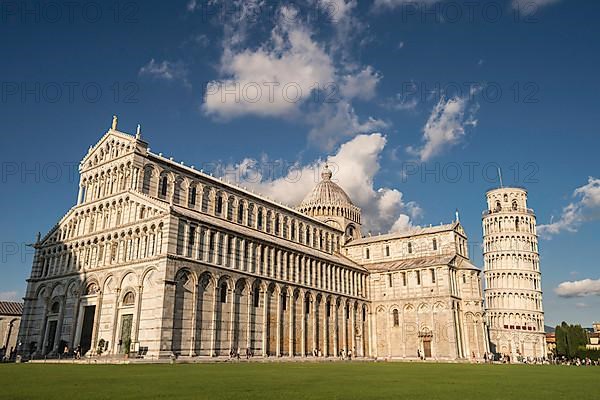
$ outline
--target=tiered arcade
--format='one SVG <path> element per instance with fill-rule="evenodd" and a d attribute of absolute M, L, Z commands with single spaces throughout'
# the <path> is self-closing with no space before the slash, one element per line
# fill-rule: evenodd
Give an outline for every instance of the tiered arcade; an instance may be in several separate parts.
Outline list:
<path fill-rule="evenodd" d="M 520 188 L 499 188 L 487 192 L 488 209 L 483 213 L 484 265 L 486 313 L 490 332 L 491 350 L 499 354 L 528 357 L 542 357 L 546 356 L 540 267 L 536 229 L 536 220 L 534 212 L 527 207 L 527 190 Z"/>

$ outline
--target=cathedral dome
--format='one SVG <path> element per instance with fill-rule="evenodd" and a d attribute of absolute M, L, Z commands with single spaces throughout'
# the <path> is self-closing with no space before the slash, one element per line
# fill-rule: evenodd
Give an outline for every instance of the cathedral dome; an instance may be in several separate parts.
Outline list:
<path fill-rule="evenodd" d="M 351 200 L 344 190 L 335 183 L 331 181 L 332 171 L 326 165 L 321 174 L 322 179 L 304 199 L 300 204 L 298 208 L 302 208 L 316 206 L 333 206 L 331 205 L 340 206 L 352 206 L 353 204 Z"/>

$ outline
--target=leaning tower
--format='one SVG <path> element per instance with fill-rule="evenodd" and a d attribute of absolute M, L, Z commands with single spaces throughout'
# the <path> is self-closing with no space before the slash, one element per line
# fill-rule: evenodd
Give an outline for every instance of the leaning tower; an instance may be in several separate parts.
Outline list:
<path fill-rule="evenodd" d="M 533 210 L 527 208 L 527 190 L 520 188 L 499 188 L 486 192 L 488 208 L 482 216 L 484 249 L 484 269 L 486 313 L 492 351 L 498 354 L 510 355 L 513 361 L 519 356 L 528 357 L 546 357 L 546 351 L 542 300 L 541 277 L 536 229 L 536 219 Z"/>

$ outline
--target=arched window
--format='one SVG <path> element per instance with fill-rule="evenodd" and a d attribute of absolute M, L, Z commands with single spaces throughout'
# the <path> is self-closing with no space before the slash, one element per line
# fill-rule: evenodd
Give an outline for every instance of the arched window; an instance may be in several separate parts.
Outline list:
<path fill-rule="evenodd" d="M 370 252 L 369 248 L 366 248 L 365 251 L 365 258 L 368 259 L 370 258 Z"/>
<path fill-rule="evenodd" d="M 408 253 L 411 254 L 412 254 L 413 249 L 412 248 L 412 242 L 409 242 L 408 245 Z"/>
<path fill-rule="evenodd" d="M 224 282 L 221 284 L 220 293 L 220 302 L 222 303 L 226 303 L 227 301 L 227 293 L 228 287 L 226 282 Z"/>
<path fill-rule="evenodd" d="M 51 312 L 55 314 L 59 313 L 60 309 L 60 305 L 59 302 L 54 302 L 51 307 Z"/>
<path fill-rule="evenodd" d="M 513 200 L 512 205 L 512 209 L 516 211 L 518 207 L 517 201 L 515 200 Z"/>
<path fill-rule="evenodd" d="M 438 246 L 437 245 L 437 239 L 435 238 L 433 238 L 432 243 L 433 245 L 433 249 L 434 251 L 437 250 Z"/>
<path fill-rule="evenodd" d="M 243 221 L 244 209 L 244 204 L 241 202 L 239 202 L 238 205 L 238 212 L 237 221 L 240 225 Z"/>
<path fill-rule="evenodd" d="M 130 306 L 134 305 L 135 299 L 133 292 L 129 291 L 131 292 L 127 292 L 123 298 L 122 305 L 125 306 Z"/>
<path fill-rule="evenodd" d="M 389 245 L 386 245 L 385 248 L 385 256 L 388 257 L 390 256 L 390 250 Z"/>
<path fill-rule="evenodd" d="M 166 196 L 168 191 L 168 180 L 167 176 L 163 176 L 163 177 L 161 180 L 161 196 Z"/>
<path fill-rule="evenodd" d="M 399 325 L 399 313 L 397 309 L 394 309 L 393 312 L 393 325 L 396 327 L 400 326 Z"/>
<path fill-rule="evenodd" d="M 260 290 L 258 286 L 256 287 L 255 287 L 253 295 L 253 306 L 256 307 L 254 308 L 259 307 L 260 301 Z"/>
<path fill-rule="evenodd" d="M 217 197 L 216 202 L 216 206 L 215 210 L 216 214 L 220 215 L 222 213 L 223 207 L 223 198 L 221 194 L 218 194 Z"/>
<path fill-rule="evenodd" d="M 506 193 L 503 198 L 504 198 L 504 202 L 508 202 L 508 196 Z"/>
<path fill-rule="evenodd" d="M 262 230 L 263 226 L 263 213 L 262 208 L 259 208 L 257 215 L 257 229 Z"/>
<path fill-rule="evenodd" d="M 500 211 L 502 206 L 501 205 L 500 201 L 498 201 L 497 200 L 496 205 L 495 211 Z"/>
<path fill-rule="evenodd" d="M 189 189 L 188 200 L 188 206 L 191 207 L 195 206 L 196 202 L 197 190 L 195 186 L 193 186 Z"/>

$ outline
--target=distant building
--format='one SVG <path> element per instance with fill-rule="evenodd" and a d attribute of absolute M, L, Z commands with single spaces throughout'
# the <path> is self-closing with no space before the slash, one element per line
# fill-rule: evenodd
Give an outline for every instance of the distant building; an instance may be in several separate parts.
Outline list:
<path fill-rule="evenodd" d="M 17 340 L 23 309 L 23 303 L 0 301 L 0 358 L 6 356 L 4 355 L 10 356 L 11 352 L 17 347 Z"/>
<path fill-rule="evenodd" d="M 554 354 L 556 350 L 556 336 L 555 332 L 550 332 L 552 333 L 546 333 L 546 344 L 548 353 L 552 353 Z"/>
<path fill-rule="evenodd" d="M 600 350 L 600 323 L 598 322 L 597 322 L 593 324 L 593 332 L 588 334 L 588 343 L 586 347 L 587 349 L 592 350 Z"/>

